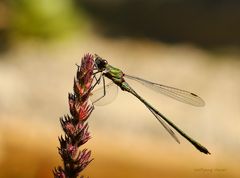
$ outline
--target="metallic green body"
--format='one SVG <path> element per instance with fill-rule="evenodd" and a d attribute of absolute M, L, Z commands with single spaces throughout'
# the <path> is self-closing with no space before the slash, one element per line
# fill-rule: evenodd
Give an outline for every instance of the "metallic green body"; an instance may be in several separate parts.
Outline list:
<path fill-rule="evenodd" d="M 108 64 L 106 66 L 106 70 L 107 72 L 103 74 L 117 85 L 124 91 L 126 91 L 131 92 L 131 88 L 125 81 L 123 77 L 124 77 L 124 73 L 119 69 L 112 66 Z"/>
<path fill-rule="evenodd" d="M 196 141 L 190 137 L 186 134 L 180 129 L 172 122 L 168 119 L 161 113 L 157 110 L 139 95 L 135 92 L 125 80 L 124 77 L 124 73 L 119 69 L 108 64 L 104 67 L 106 67 L 106 69 L 104 72 L 104 76 L 105 76 L 111 80 L 117 85 L 124 91 L 126 91 L 132 94 L 140 100 L 150 111 L 155 113 L 154 115 L 156 118 L 156 114 L 159 116 L 167 123 L 173 128 L 181 135 L 186 139 L 201 152 L 205 153 L 206 154 L 210 154 L 210 153 L 206 148 Z M 157 119 L 160 121 L 158 118 Z M 161 122 L 162 124 L 162 121 Z"/>

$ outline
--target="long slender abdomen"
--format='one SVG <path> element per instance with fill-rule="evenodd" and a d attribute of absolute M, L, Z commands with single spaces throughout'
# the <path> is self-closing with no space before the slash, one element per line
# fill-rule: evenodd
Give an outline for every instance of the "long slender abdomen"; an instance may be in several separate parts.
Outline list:
<path fill-rule="evenodd" d="M 139 95 L 129 86 L 127 82 L 122 82 L 121 89 L 122 87 L 124 91 L 128 91 L 129 92 L 135 96 L 144 104 L 149 108 L 152 109 L 149 111 L 153 112 L 158 115 L 168 124 L 173 128 L 181 135 L 186 139 L 197 149 L 201 152 L 205 153 L 206 154 L 210 154 L 210 152 L 206 148 L 196 141 L 186 134 L 172 122 L 168 119 L 162 114 L 152 106 L 148 103 Z"/>

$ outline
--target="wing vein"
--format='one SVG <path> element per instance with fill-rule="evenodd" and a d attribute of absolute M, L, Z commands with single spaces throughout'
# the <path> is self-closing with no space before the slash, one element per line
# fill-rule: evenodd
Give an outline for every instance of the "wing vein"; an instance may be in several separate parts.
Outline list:
<path fill-rule="evenodd" d="M 165 95 L 181 102 L 189 104 L 195 106 L 204 106 L 205 104 L 205 103 L 202 98 L 201 98 L 195 94 L 188 91 L 164 85 L 152 82 L 141 78 L 125 74 L 125 77 L 132 80 L 136 81 L 149 88 L 157 92 L 161 93 Z"/>

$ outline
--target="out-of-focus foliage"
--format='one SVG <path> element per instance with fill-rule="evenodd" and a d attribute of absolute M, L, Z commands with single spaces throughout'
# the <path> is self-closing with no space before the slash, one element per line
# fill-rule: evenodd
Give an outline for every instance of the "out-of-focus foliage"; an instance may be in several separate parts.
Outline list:
<path fill-rule="evenodd" d="M 107 35 L 113 37 L 132 37 L 149 38 L 172 43 L 179 42 L 189 42 L 206 46 L 240 45 L 240 1 L 232 0 L 220 0 L 216 1 L 200 0 L 134 0 L 130 1 L 126 0 L 75 0 L 82 9 L 83 5 L 89 13 L 95 20 L 102 32 Z"/>
<path fill-rule="evenodd" d="M 113 37 L 125 37 L 129 38 L 134 37 L 146 38 L 173 43 L 178 42 L 188 42 L 205 46 L 234 45 L 240 45 L 240 1 L 232 0 L 206 1 L 208 0 L 150 0 L 146 1 L 142 0 L 134 0 L 132 1 L 122 0 L 42 0 L 38 1 L 30 0 L 0 0 L 0 48 L 4 49 L 4 47 L 9 43 L 9 39 L 16 39 L 16 37 L 35 37 L 43 39 L 57 38 L 71 34 L 74 31 L 78 31 L 87 26 L 86 24 L 89 20 L 83 11 L 91 16 L 95 25 L 96 33 L 103 32 L 101 33 Z"/>
<path fill-rule="evenodd" d="M 72 1 L 60 0 L 50 0 L 52 1 L 44 0 L 39 1 L 29 0 L 11 0 L 10 6 L 11 10 L 11 26 L 10 26 L 12 33 L 22 36 L 36 36 L 44 38 L 57 37 L 55 36 L 63 35 L 70 32 L 74 28 L 76 24 L 76 18 L 72 3 Z"/>
<path fill-rule="evenodd" d="M 18 41 L 24 41 L 29 39 L 36 40 L 56 40 L 65 38 L 75 34 L 76 32 L 78 33 L 85 34 L 86 30 L 88 27 L 88 19 L 85 14 L 82 8 L 75 8 L 75 2 L 72 0 L 42 0 L 38 1 L 32 0 L 0 0 L 0 52 L 6 51 Z"/>
<path fill-rule="evenodd" d="M 17 39 L 22 41 L 30 38 L 39 40 L 54 39 L 58 39 L 63 37 L 67 37 L 75 32 L 84 32 L 87 23 L 87 19 L 83 12 L 81 8 L 76 9 L 73 0 L 50 0 L 52 1 L 44 0 L 37 1 L 33 0 L 0 0 L 0 51 L 4 51 L 15 42 Z"/>
<path fill-rule="evenodd" d="M 2 0 L 1 2 L 0 0 L 0 52 L 4 50 L 5 50 L 6 47 L 8 42 L 8 34 L 9 18 L 9 9 L 7 7 L 6 2 Z"/>

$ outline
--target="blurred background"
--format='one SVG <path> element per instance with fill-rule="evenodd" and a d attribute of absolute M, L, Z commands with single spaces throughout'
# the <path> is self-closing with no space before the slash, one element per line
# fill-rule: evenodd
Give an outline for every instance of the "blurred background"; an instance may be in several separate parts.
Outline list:
<path fill-rule="evenodd" d="M 93 162 L 83 171 L 83 175 L 91 177 L 130 177 L 162 177 L 166 178 L 207 177 L 223 177 L 236 178 L 240 176 L 239 169 L 240 158 L 239 154 L 240 142 L 240 51 L 240 2 L 233 0 L 204 1 L 200 0 L 151 0 L 147 1 L 139 0 L 128 1 L 124 0 L 43 0 L 39 1 L 27 0 L 0 0 L 0 178 L 28 178 L 53 177 L 51 170 L 62 162 L 57 152 L 58 142 L 58 136 L 63 133 L 58 118 L 68 113 L 67 93 L 72 91 L 73 80 L 76 70 L 75 64 L 79 62 L 85 53 L 96 53 L 105 58 L 113 65 L 118 67 L 128 74 L 137 76 L 160 83 L 191 91 L 201 96 L 206 101 L 206 106 L 201 108 L 189 106 L 160 95 L 137 84 L 129 81 L 136 91 L 151 103 L 187 133 L 209 149 L 212 154 L 207 156 L 199 152 L 185 140 L 180 137 L 181 144 L 176 143 L 142 104 L 132 96 L 119 90 L 118 96 L 115 101 L 108 105 L 100 107 L 96 107 L 89 120 L 92 139 L 84 146 L 92 150 Z"/>

